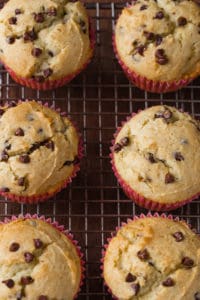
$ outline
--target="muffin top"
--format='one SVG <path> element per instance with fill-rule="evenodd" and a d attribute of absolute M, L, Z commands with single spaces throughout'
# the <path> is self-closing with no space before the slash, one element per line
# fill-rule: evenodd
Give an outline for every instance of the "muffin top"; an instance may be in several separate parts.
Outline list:
<path fill-rule="evenodd" d="M 160 217 L 147 217 L 131 221 L 117 232 L 116 237 L 112 238 L 107 248 L 104 260 L 104 269 L 103 273 L 106 282 L 114 295 L 121 300 L 128 300 L 132 299 L 145 300 L 197 300 L 200 296 L 200 284 L 199 280 L 200 274 L 200 239 L 184 222 L 170 220 Z"/>
<path fill-rule="evenodd" d="M 70 2 L 66 0 L 36 0 L 32 1 L 22 0 L 10 0 L 0 4 L 0 60 L 13 70 L 17 75 L 27 78 L 34 78 L 40 82 L 46 79 L 58 79 L 76 72 L 87 62 L 91 55 L 92 51 L 90 43 L 88 17 L 85 9 L 80 2 Z"/>
<path fill-rule="evenodd" d="M 77 156 L 78 152 L 79 137 L 74 127 L 68 118 L 62 116 L 57 112 L 34 101 L 20 102 L 16 107 L 4 106 L 0 108 L 0 112 L 1 116 L 0 121 L 0 191 L 24 196 L 41 195 L 47 192 L 54 192 L 67 178 L 71 176 L 75 166 L 78 162 Z"/>
<path fill-rule="evenodd" d="M 47 223 L 43 221 L 35 219 L 19 219 L 6 224 L 0 224 L 0 261 L 1 265 L 0 276 L 0 290 L 1 300 L 14 300 L 18 299 L 37 300 L 49 300 L 53 299 L 60 300 L 72 300 L 78 291 L 81 278 L 81 265 L 78 253 L 72 242 L 62 233 Z"/>
<path fill-rule="evenodd" d="M 171 81 L 200 75 L 200 8 L 198 0 L 176 0 L 172 1 L 166 0 L 134 0 L 133 4 L 123 9 L 122 13 L 119 18 L 116 25 L 115 36 L 117 51 L 121 59 L 129 69 L 149 79 L 157 81 Z"/>
<path fill-rule="evenodd" d="M 186 113 L 181 112 L 175 108 L 167 106 L 153 106 L 137 114 L 124 124 L 117 136 L 113 148 L 113 156 L 114 164 L 120 177 L 134 190 L 139 194 L 153 201 L 166 204 L 174 203 L 185 200 L 200 192 L 200 123 Z"/>

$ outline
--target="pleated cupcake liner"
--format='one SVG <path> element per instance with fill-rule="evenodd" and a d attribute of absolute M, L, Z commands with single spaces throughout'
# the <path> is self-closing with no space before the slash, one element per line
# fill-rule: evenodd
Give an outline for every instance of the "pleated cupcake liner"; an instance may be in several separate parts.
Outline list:
<path fill-rule="evenodd" d="M 80 160 L 82 159 L 84 151 L 83 142 L 81 135 L 77 126 L 75 122 L 70 119 L 72 118 L 67 117 L 70 121 L 72 125 L 75 129 L 79 138 L 78 151 L 77 157 L 79 162 L 75 164 L 73 170 L 71 174 L 68 178 L 61 183 L 58 184 L 57 188 L 55 188 L 55 190 L 50 192 L 46 192 L 42 194 L 38 194 L 30 196 L 27 196 L 19 195 L 9 192 L 4 192 L 0 191 L 0 195 L 5 197 L 14 202 L 28 204 L 36 204 L 40 202 L 43 202 L 54 196 L 69 185 L 72 181 L 77 175 L 77 173 L 80 169 Z M 66 116 L 66 112 L 61 112 L 59 108 L 57 109 L 56 109 L 52 106 L 48 106 L 50 105 L 46 102 L 47 103 L 43 103 L 40 101 L 36 101 L 40 104 L 55 111 L 61 115 L 62 116 Z M 25 102 L 21 100 L 19 100 L 15 102 L 18 104 Z M 28 102 L 32 100 L 24 100 Z M 10 102 L 5 102 L 8 103 Z"/>
<path fill-rule="evenodd" d="M 38 90 L 44 90 L 42 91 L 54 89 L 63 86 L 71 81 L 87 67 L 91 60 L 93 56 L 95 44 L 95 33 L 92 27 L 90 19 L 89 20 L 89 30 L 90 44 L 91 52 L 90 56 L 87 61 L 80 69 L 75 72 L 64 77 L 59 79 L 51 80 L 48 79 L 43 82 L 38 82 L 33 78 L 25 78 L 18 75 L 7 65 L 2 62 L 2 63 L 9 74 L 14 81 L 23 86 Z"/>
<path fill-rule="evenodd" d="M 115 34 L 113 34 L 113 39 L 112 44 L 113 42 L 113 47 L 116 58 L 118 61 L 125 74 L 131 83 L 137 87 L 143 90 L 153 93 L 164 93 L 176 91 L 186 86 L 193 80 L 197 77 L 197 76 L 190 78 L 190 77 L 182 79 L 170 81 L 159 81 L 151 80 L 143 76 L 138 74 L 132 70 L 124 63 L 119 54 L 117 49 L 116 44 Z"/>
<path fill-rule="evenodd" d="M 123 222 L 122 221 L 121 226 L 116 226 L 115 231 L 113 235 L 112 233 L 110 238 L 107 238 L 107 242 L 104 244 L 102 252 L 102 257 L 100 261 L 101 263 L 100 269 L 102 270 L 101 276 L 104 281 L 104 286 L 107 287 L 108 292 L 110 293 L 113 299 L 119 300 L 113 293 L 107 282 L 105 281 L 104 274 L 104 263 L 106 252 L 111 241 L 116 235 L 119 230 L 123 227 L 130 223 L 139 219 L 150 218 L 154 217 L 155 218 L 162 218 L 172 220 L 176 222 L 182 222 L 186 225 L 187 225 L 189 229 L 190 229 L 196 234 L 200 237 L 196 229 L 192 228 L 192 226 L 183 219 L 180 219 L 178 216 L 168 215 L 164 213 L 160 213 L 160 214 L 156 212 L 152 214 L 150 212 L 145 215 L 146 214 L 142 214 L 134 216 L 132 219 L 129 218 L 128 217 L 127 222 Z"/>
<path fill-rule="evenodd" d="M 66 229 L 65 229 L 64 225 L 60 225 L 57 221 L 52 221 L 52 219 L 51 218 L 47 218 L 43 215 L 40 216 L 36 214 L 32 215 L 30 214 L 26 214 L 24 215 L 20 215 L 16 216 L 14 215 L 9 218 L 7 217 L 4 218 L 4 221 L 0 222 L 0 224 L 7 224 L 13 221 L 19 220 L 22 219 L 22 220 L 31 219 L 39 220 L 43 221 L 47 223 L 66 236 L 68 240 L 72 243 L 76 250 L 76 252 L 80 260 L 81 273 L 79 287 L 73 299 L 75 299 L 77 298 L 83 284 L 85 277 L 85 265 L 84 256 L 82 252 L 81 253 L 81 248 L 79 245 L 77 240 L 75 240 L 73 234 Z"/>
<path fill-rule="evenodd" d="M 114 135 L 114 139 L 111 141 L 112 145 L 110 149 L 111 151 L 110 155 L 112 168 L 113 172 L 124 192 L 127 196 L 130 199 L 135 203 L 140 206 L 149 210 L 158 211 L 167 211 L 174 210 L 188 203 L 189 203 L 200 196 L 200 192 L 197 193 L 186 199 L 172 203 L 162 203 L 156 202 L 156 201 L 149 198 L 145 197 L 139 193 L 126 182 L 119 173 L 116 167 L 114 159 L 114 154 L 113 147 L 115 143 L 116 138 L 122 128 L 129 120 L 137 115 L 137 113 L 132 113 L 132 115 L 127 117 L 125 122 L 122 122 L 120 126 L 117 129 Z M 139 113 L 141 110 L 137 112 Z"/>

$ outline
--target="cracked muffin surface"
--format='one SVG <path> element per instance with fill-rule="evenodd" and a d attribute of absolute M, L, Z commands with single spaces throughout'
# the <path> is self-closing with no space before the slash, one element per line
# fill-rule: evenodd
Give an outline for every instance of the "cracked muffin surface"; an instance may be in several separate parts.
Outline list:
<path fill-rule="evenodd" d="M 199 122 L 186 113 L 184 113 L 175 108 L 167 106 L 153 106 L 135 115 L 123 125 L 117 135 L 112 149 L 113 155 L 113 163 L 121 179 L 133 190 L 142 196 L 157 203 L 166 204 L 171 204 L 180 202 L 188 199 L 194 196 L 200 192 L 200 131 L 200 126 Z"/>
<path fill-rule="evenodd" d="M 18 299 L 35 300 L 72 300 L 78 291 L 81 279 L 81 262 L 77 251 L 71 240 L 52 226 L 44 221 L 36 219 L 19 219 L 9 223 L 0 225 L 0 261 L 1 265 L 0 276 L 0 290 L 1 300 L 14 300 Z"/>
<path fill-rule="evenodd" d="M 46 193 L 54 193 L 72 175 L 76 166 L 79 162 L 78 156 L 79 136 L 75 128 L 71 122 L 67 117 L 63 117 L 55 111 L 34 101 L 19 102 L 14 108 L 7 105 L 0 107 L 0 191 L 22 196 L 42 195 Z"/>
<path fill-rule="evenodd" d="M 106 282 L 114 295 L 121 300 L 130 300 L 134 299 L 143 300 L 193 300 L 197 300 L 200 295 L 200 284 L 199 280 L 200 272 L 200 239 L 186 224 L 180 221 L 175 221 L 161 217 L 144 217 L 133 221 L 131 220 L 119 229 L 115 237 L 112 238 L 105 253 L 103 275 Z"/>
<path fill-rule="evenodd" d="M 91 56 L 92 52 L 89 35 L 89 25 L 87 13 L 83 5 L 79 2 L 72 2 L 65 0 L 36 0 L 32 1 L 11 0 L 7 1 L 2 1 L 0 13 L 0 60 L 18 75 L 25 78 L 35 78 L 39 83 L 47 79 L 53 80 L 61 78 L 75 73 L 82 68 Z"/>
<path fill-rule="evenodd" d="M 181 0 L 170 1 L 168 0 L 139 0 L 134 2 L 129 6 L 124 8 L 117 22 L 115 32 L 115 38 L 118 55 L 125 65 L 134 72 L 151 80 L 160 81 L 171 81 L 198 76 L 200 73 L 200 8 L 199 1 Z"/>

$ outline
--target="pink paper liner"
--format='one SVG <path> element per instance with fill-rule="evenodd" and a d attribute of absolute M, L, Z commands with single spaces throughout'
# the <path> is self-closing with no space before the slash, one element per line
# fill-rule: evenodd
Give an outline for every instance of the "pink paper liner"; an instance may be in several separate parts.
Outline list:
<path fill-rule="evenodd" d="M 145 77 L 138 74 L 129 68 L 125 64 L 120 57 L 120 56 L 117 50 L 115 36 L 113 33 L 113 40 L 112 38 L 113 47 L 115 55 L 125 74 L 132 84 L 133 84 L 137 87 L 143 90 L 154 93 L 164 93 L 176 91 L 188 85 L 191 81 L 195 79 L 195 77 L 193 78 L 188 78 L 172 81 L 157 81 L 151 80 Z"/>
<path fill-rule="evenodd" d="M 7 224 L 13 221 L 15 221 L 21 219 L 25 220 L 28 219 L 32 219 L 41 220 L 49 224 L 62 233 L 67 237 L 74 246 L 76 250 L 77 254 L 80 259 L 81 270 L 81 274 L 79 286 L 78 290 L 73 299 L 75 299 L 77 298 L 83 284 L 84 279 L 85 277 L 84 272 L 85 274 L 85 262 L 83 258 L 84 257 L 82 251 L 81 253 L 81 248 L 78 244 L 78 241 L 74 239 L 74 235 L 64 228 L 64 225 L 60 225 L 57 221 L 52 221 L 51 218 L 46 219 L 45 216 L 38 216 L 37 214 L 31 215 L 32 214 L 27 214 L 25 215 L 11 216 L 11 218 L 4 217 L 4 221 L 1 221 L 0 224 Z"/>
<path fill-rule="evenodd" d="M 71 184 L 72 180 L 72 179 L 76 177 L 77 173 L 80 169 L 80 163 L 79 161 L 75 166 L 74 164 L 74 169 L 70 177 L 69 177 L 59 186 L 52 192 L 47 192 L 43 194 L 38 195 L 26 196 L 17 195 L 9 192 L 1 192 L 0 190 L 0 195 L 5 197 L 12 201 L 13 202 L 29 204 L 36 204 L 40 202 L 43 202 L 54 196 L 63 189 L 67 187 L 70 182 Z M 72 119 L 68 117 L 67 117 L 70 121 L 76 130 L 77 133 L 79 137 L 78 151 L 78 155 L 77 156 L 80 162 L 81 159 L 82 159 L 84 150 L 83 145 L 83 141 L 81 135 L 77 126 L 75 122 L 70 120 Z M 61 115 L 61 116 L 65 116 L 67 114 L 64 112 L 60 112 L 60 109 L 54 109 L 53 105 L 50 108 L 47 102 L 43 104 L 41 101 L 37 101 L 39 104 L 49 108 L 55 111 Z M 20 100 L 15 102 L 17 103 L 16 104 L 24 102 L 25 101 Z M 33 100 L 24 100 L 28 102 Z"/>
<path fill-rule="evenodd" d="M 200 192 L 184 200 L 176 202 L 177 203 L 160 203 L 153 200 L 145 197 L 140 194 L 131 187 L 126 182 L 121 176 L 118 171 L 115 165 L 113 147 L 115 143 L 115 139 L 125 123 L 127 122 L 136 115 L 138 114 L 136 113 L 132 113 L 132 115 L 128 117 L 127 117 L 126 121 L 121 123 L 121 127 L 118 127 L 116 132 L 114 135 L 114 139 L 111 141 L 112 145 L 110 149 L 111 151 L 110 155 L 111 161 L 112 169 L 119 183 L 127 197 L 140 206 L 145 208 L 149 210 L 158 211 L 167 211 L 174 210 L 186 204 L 199 197 L 200 196 Z"/>
<path fill-rule="evenodd" d="M 124 226 L 133 221 L 143 218 L 152 218 L 150 217 L 162 218 L 171 220 L 180 222 L 179 221 L 183 222 L 195 233 L 200 237 L 198 233 L 197 234 L 196 229 L 193 229 L 190 224 L 189 224 L 183 219 L 178 218 L 180 217 L 175 217 L 172 215 L 167 215 L 164 213 L 161 214 L 157 213 L 151 214 L 150 212 L 145 215 L 146 214 L 141 214 L 137 216 L 137 215 L 133 217 L 133 219 L 128 218 L 127 221 L 128 222 L 123 222 L 120 224 L 122 225 L 115 228 L 115 233 L 116 233 Z M 113 293 L 109 286 L 106 282 L 103 275 L 104 265 L 104 261 L 106 252 L 110 242 L 115 235 L 113 236 L 111 233 L 111 238 L 107 238 L 107 243 L 103 245 L 102 256 L 101 261 L 100 259 L 101 264 L 100 268 L 102 272 L 101 275 L 104 281 L 104 286 L 106 286 L 108 290 L 108 291 L 112 296 L 113 299 L 119 300 Z"/>
<path fill-rule="evenodd" d="M 94 52 L 95 42 L 95 34 L 91 24 L 90 18 L 89 20 L 89 32 L 90 40 L 91 54 L 86 63 L 78 70 L 74 73 L 60 79 L 54 80 L 48 80 L 48 79 L 41 83 L 38 82 L 31 78 L 24 78 L 19 76 L 10 68 L 7 65 L 2 62 L 5 68 L 8 72 L 12 79 L 19 84 L 33 89 L 42 90 L 44 91 L 47 90 L 55 89 L 64 85 L 68 83 L 73 79 L 87 67 L 91 60 Z"/>

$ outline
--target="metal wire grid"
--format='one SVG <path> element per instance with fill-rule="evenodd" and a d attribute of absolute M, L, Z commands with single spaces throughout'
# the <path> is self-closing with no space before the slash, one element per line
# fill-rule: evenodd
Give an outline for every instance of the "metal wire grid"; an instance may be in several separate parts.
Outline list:
<path fill-rule="evenodd" d="M 70 186 L 48 202 L 36 205 L 14 204 L 1 197 L 0 204 L 0 218 L 7 216 L 30 213 L 44 215 L 58 221 L 71 231 L 79 242 L 85 255 L 86 265 L 86 277 L 84 285 L 78 299 L 111 299 L 101 279 L 100 262 L 102 248 L 110 234 L 118 226 L 132 216 L 146 211 L 134 205 L 132 201 L 128 200 L 118 185 L 111 169 L 109 155 L 110 142 L 117 127 L 130 113 L 159 103 L 173 105 L 191 113 L 197 117 L 200 117 L 200 79 L 195 80 L 192 84 L 178 92 L 164 95 L 151 94 L 140 90 L 130 84 L 117 63 L 112 50 L 111 37 L 115 21 L 123 5 L 119 3 L 97 3 L 86 3 L 94 27 L 97 40 L 95 57 L 89 67 L 70 84 L 57 90 L 44 92 L 35 91 L 20 86 L 13 82 L 5 70 L 1 67 L 0 74 L 1 87 L 0 94 L 1 101 L 8 101 L 27 98 L 41 100 L 65 111 L 76 121 L 81 131 L 84 140 L 85 156 L 81 164 L 81 170 Z M 178 215 L 184 218 L 200 231 L 200 199 L 173 212 L 174 215 Z"/>

